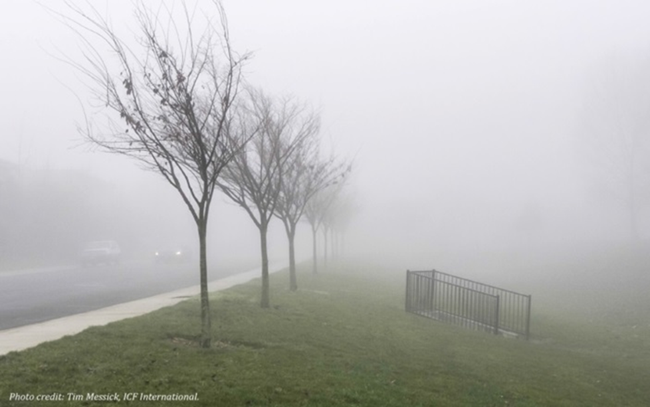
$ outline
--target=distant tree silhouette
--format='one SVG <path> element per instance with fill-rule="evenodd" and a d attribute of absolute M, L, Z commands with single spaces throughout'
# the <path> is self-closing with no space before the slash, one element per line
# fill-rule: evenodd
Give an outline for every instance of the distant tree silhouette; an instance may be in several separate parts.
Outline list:
<path fill-rule="evenodd" d="M 285 164 L 283 170 L 283 181 L 281 185 L 279 199 L 275 209 L 275 215 L 282 220 L 289 243 L 290 283 L 290 290 L 294 292 L 298 288 L 297 284 L 295 250 L 295 236 L 298 224 L 305 212 L 307 205 L 314 196 L 329 186 L 342 182 L 349 172 L 349 164 L 342 160 L 338 160 L 333 157 L 325 159 L 321 156 L 318 119 L 315 113 L 307 111 L 304 106 L 299 109 L 293 124 L 293 131 L 305 135 L 304 139 Z"/>
<path fill-rule="evenodd" d="M 330 218 L 334 216 L 332 211 L 336 201 L 341 193 L 345 184 L 341 182 L 337 182 L 327 186 L 327 187 L 318 191 L 307 203 L 305 209 L 305 217 L 311 228 L 312 232 L 312 273 L 318 274 L 317 232 L 323 227 L 324 242 L 324 259 L 326 263 L 327 251 L 327 241 L 329 229 L 333 222 Z M 351 165 L 348 165 L 348 171 L 351 171 Z"/>
<path fill-rule="evenodd" d="M 266 308 L 270 306 L 268 257 L 267 242 L 268 227 L 277 208 L 283 185 L 287 163 L 291 161 L 293 155 L 299 152 L 302 144 L 313 134 L 315 123 L 309 121 L 298 125 L 301 108 L 289 99 L 274 99 L 259 90 L 251 89 L 248 93 L 248 102 L 246 109 L 242 110 L 243 116 L 242 123 L 248 123 L 249 128 L 255 129 L 255 135 L 245 149 L 236 155 L 224 170 L 222 179 L 217 182 L 220 189 L 234 202 L 244 209 L 259 230 L 262 267 L 262 282 L 261 307 Z M 246 132 L 246 126 L 242 126 L 243 131 Z"/>
<path fill-rule="evenodd" d="M 584 126 L 580 133 L 580 140 L 585 153 L 598 173 L 599 179 L 614 197 L 621 200 L 627 210 L 629 233 L 631 238 L 635 240 L 639 238 L 638 225 L 639 212 L 643 205 L 647 205 L 650 188 L 650 137 L 650 58 L 614 55 L 595 68 L 595 73 L 588 89 L 585 93 L 583 108 L 583 118 Z"/>

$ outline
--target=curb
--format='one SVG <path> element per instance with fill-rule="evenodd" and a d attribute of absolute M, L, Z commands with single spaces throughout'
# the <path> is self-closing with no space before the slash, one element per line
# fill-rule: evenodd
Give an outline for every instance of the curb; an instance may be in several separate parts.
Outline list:
<path fill-rule="evenodd" d="M 19 351 L 34 347 L 42 343 L 59 339 L 65 336 L 74 335 L 92 326 L 102 326 L 117 321 L 146 314 L 161 308 L 174 305 L 200 293 L 200 285 L 182 289 L 150 297 L 79 314 L 73 315 L 35 324 L 0 331 L 0 356 L 15 351 Z M 259 277 L 261 273 L 261 267 L 252 270 L 209 282 L 209 292 L 221 291 L 237 285 L 245 283 Z M 274 273 L 287 267 L 272 263 L 269 267 L 269 273 Z"/>

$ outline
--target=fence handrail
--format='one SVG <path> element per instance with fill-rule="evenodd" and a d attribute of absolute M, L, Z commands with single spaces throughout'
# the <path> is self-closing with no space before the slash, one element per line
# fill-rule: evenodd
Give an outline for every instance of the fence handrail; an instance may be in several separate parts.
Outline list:
<path fill-rule="evenodd" d="M 477 284 L 497 290 L 525 297 L 529 297 L 532 295 L 523 294 L 518 292 L 487 284 L 461 277 L 460 277 L 447 273 L 433 269 L 431 270 L 411 271 L 409 272 L 416 273 L 427 273 L 440 274 L 471 283 Z M 441 281 L 443 280 L 438 280 Z"/>
<path fill-rule="evenodd" d="M 486 296 L 498 297 L 498 295 L 491 294 L 486 292 L 474 289 L 453 283 L 447 281 L 435 279 L 434 277 L 429 276 L 422 274 L 421 275 L 422 271 L 413 271 L 407 270 L 407 272 L 414 274 L 416 274 L 425 278 L 431 279 L 437 282 L 438 282 L 458 287 L 467 290 L 481 294 L 488 295 Z M 445 274 L 447 273 L 442 273 Z M 483 283 L 478 283 L 481 284 Z"/>
<path fill-rule="evenodd" d="M 433 279 L 435 282 L 450 285 L 456 287 L 479 294 L 495 298 L 499 298 L 499 295 L 490 294 L 483 291 L 477 290 L 467 287 L 452 283 L 442 280 Z M 428 279 L 427 275 L 422 277 L 427 277 Z"/>

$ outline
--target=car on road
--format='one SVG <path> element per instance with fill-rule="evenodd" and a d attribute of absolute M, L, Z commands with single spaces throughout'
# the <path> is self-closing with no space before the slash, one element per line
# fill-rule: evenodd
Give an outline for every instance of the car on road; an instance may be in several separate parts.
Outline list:
<path fill-rule="evenodd" d="M 121 250 L 117 242 L 110 240 L 104 240 L 102 241 L 93 241 L 85 244 L 80 256 L 82 265 L 86 266 L 90 265 L 107 264 L 119 264 L 121 257 Z"/>
<path fill-rule="evenodd" d="M 174 264 L 187 263 L 192 260 L 192 252 L 185 246 L 174 246 L 172 247 L 166 247 L 155 250 L 154 255 L 154 262 L 158 264 Z"/>

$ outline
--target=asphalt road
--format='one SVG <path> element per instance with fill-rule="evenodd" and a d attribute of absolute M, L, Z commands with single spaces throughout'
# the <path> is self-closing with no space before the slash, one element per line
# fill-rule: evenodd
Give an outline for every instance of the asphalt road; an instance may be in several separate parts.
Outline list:
<path fill-rule="evenodd" d="M 199 273 L 197 264 L 170 264 L 158 265 L 148 262 L 119 264 L 84 267 L 79 266 L 59 267 L 0 273 L 0 330 L 19 327 L 139 299 L 199 284 Z M 214 280 L 247 270 L 243 265 L 222 266 L 219 271 L 209 271 L 209 280 Z"/>

